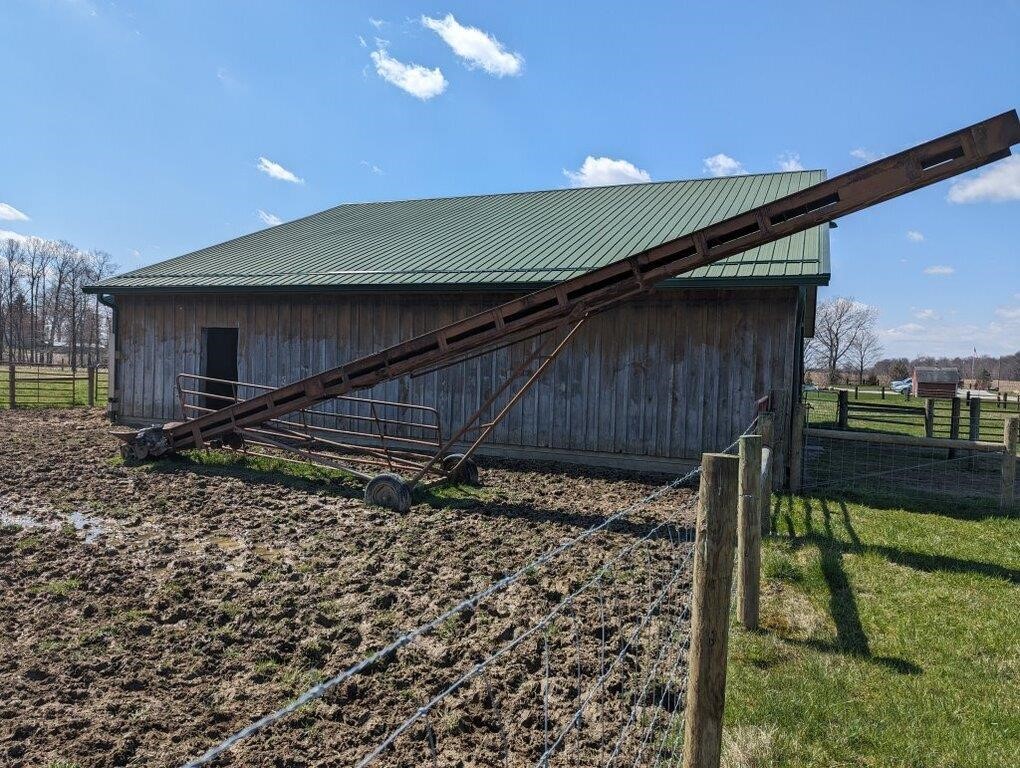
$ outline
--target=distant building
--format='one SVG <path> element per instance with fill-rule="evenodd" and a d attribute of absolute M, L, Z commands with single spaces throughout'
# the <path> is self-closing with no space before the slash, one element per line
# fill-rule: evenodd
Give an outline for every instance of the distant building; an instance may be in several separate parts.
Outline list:
<path fill-rule="evenodd" d="M 930 398 L 951 398 L 955 396 L 959 385 L 962 379 L 958 368 L 919 367 L 914 369 L 912 377 L 912 389 L 915 396 Z"/>

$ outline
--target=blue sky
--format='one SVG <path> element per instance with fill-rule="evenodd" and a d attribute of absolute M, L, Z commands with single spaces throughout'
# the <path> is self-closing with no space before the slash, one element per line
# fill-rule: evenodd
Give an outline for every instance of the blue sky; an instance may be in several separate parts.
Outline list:
<path fill-rule="evenodd" d="M 0 79 L 5 114 L 0 119 L 0 231 L 71 240 L 81 247 L 106 249 L 123 268 L 137 267 L 343 202 L 524 190 L 620 179 L 700 178 L 713 173 L 772 171 L 791 163 L 834 173 L 1020 105 L 1020 3 L 739 3 L 393 2 L 107 2 L 103 0 L 6 0 L 0 8 Z M 879 308 L 886 355 L 1008 353 L 1020 347 L 1020 159 L 945 183 L 844 219 L 832 234 L 833 278 L 826 295 L 849 295 Z"/>

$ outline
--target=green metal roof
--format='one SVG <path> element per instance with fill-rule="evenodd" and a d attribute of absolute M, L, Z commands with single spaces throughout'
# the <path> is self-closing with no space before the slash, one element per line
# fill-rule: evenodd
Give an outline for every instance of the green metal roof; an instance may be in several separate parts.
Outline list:
<path fill-rule="evenodd" d="M 795 172 L 477 196 L 343 205 L 102 281 L 86 290 L 107 293 L 143 291 L 363 290 L 373 288 L 414 290 L 529 289 L 573 277 L 824 180 L 824 171 Z M 731 257 L 668 282 L 674 285 L 826 284 L 829 276 L 827 226 L 822 226 Z"/>

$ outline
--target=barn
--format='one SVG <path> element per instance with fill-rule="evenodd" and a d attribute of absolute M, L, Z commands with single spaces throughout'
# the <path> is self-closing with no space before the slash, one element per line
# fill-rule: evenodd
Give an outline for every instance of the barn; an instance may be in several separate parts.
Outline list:
<path fill-rule="evenodd" d="M 112 307 L 110 416 L 118 423 L 138 425 L 181 419 L 174 377 L 183 372 L 279 386 L 517 296 L 581 274 L 823 180 L 819 170 L 600 187 L 343 205 L 102 281 L 86 288 Z M 803 339 L 812 334 L 817 287 L 829 281 L 828 227 L 821 226 L 664 282 L 654 293 L 619 306 L 591 320 L 495 430 L 481 452 L 501 456 L 675 472 L 705 452 L 724 448 L 754 416 L 756 400 L 771 394 L 776 412 L 777 460 L 783 460 L 793 404 L 800 396 Z M 522 353 L 521 343 L 416 378 L 381 384 L 371 396 L 435 407 L 447 431 L 477 407 Z"/>
<path fill-rule="evenodd" d="M 958 368 L 917 367 L 913 370 L 912 381 L 912 390 L 915 396 L 926 398 L 937 398 L 950 399 L 956 396 L 957 391 L 962 379 Z"/>

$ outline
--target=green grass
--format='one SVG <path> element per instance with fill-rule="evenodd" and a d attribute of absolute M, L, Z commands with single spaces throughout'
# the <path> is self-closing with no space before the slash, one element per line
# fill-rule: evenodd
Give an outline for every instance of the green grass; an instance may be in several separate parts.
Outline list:
<path fill-rule="evenodd" d="M 15 380 L 15 399 L 18 407 L 66 407 L 87 405 L 87 369 L 79 368 L 76 372 L 77 379 L 72 382 L 71 378 L 72 372 L 70 368 L 49 368 L 24 365 L 16 367 Z M 95 404 L 101 407 L 106 403 L 108 387 L 108 375 L 105 369 L 97 371 L 97 390 L 95 394 Z M 0 408 L 9 407 L 9 373 L 6 365 L 0 372 Z M 58 377 L 62 381 L 48 381 Z"/>
<path fill-rule="evenodd" d="M 919 436 L 924 436 L 924 399 L 902 395 L 887 390 L 884 400 L 879 392 L 861 390 L 857 399 L 850 388 L 848 402 L 852 403 L 907 406 L 916 410 L 913 414 L 850 414 L 848 428 L 855 431 L 871 431 Z M 812 391 L 804 394 L 808 409 L 808 426 L 834 429 L 837 425 L 837 395 L 835 391 Z M 993 401 L 982 400 L 979 439 L 999 443 L 1003 440 L 1003 425 L 1005 417 L 1020 416 L 1017 404 L 1011 401 L 1005 410 Z M 951 408 L 950 400 L 936 400 L 935 407 L 934 437 L 949 437 Z M 960 426 L 960 438 L 968 438 L 968 407 L 965 401 L 961 403 Z M 862 418 L 883 418 L 889 420 L 881 423 L 866 420 Z"/>
<path fill-rule="evenodd" d="M 1020 519 L 968 512 L 948 516 L 827 499 L 775 497 L 777 535 L 764 542 L 761 631 L 753 633 L 736 627 L 731 635 L 726 717 L 730 766 L 1012 766 L 1020 761 Z"/>

